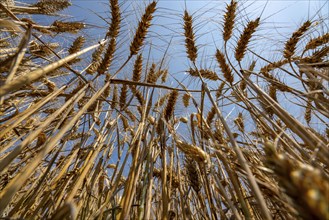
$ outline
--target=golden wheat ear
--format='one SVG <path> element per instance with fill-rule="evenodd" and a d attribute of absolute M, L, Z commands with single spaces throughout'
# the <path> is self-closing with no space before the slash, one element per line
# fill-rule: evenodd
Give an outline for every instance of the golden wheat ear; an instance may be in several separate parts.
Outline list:
<path fill-rule="evenodd" d="M 224 77 L 228 83 L 230 83 L 232 86 L 234 79 L 234 75 L 233 77 L 232 71 L 230 67 L 227 63 L 225 56 L 221 51 L 217 49 L 216 53 L 216 57 L 217 61 L 218 62 Z"/>
<path fill-rule="evenodd" d="M 245 127 L 242 113 L 241 112 L 237 115 L 239 116 L 235 119 L 234 118 L 234 122 L 237 126 L 239 131 L 243 133 L 244 133 L 245 129 Z"/>
<path fill-rule="evenodd" d="M 97 70 L 99 75 L 103 75 L 109 68 L 112 63 L 117 44 L 116 39 L 118 37 L 120 28 L 121 16 L 120 8 L 117 0 L 111 0 L 110 2 L 111 16 L 111 23 L 108 31 L 105 38 L 110 37 L 110 40 L 103 58 L 99 65 Z"/>
<path fill-rule="evenodd" d="M 328 207 L 329 199 L 326 195 L 329 189 L 329 185 L 327 177 L 322 171 L 310 165 L 301 163 L 295 159 L 281 153 L 278 153 L 276 148 L 274 147 L 274 143 L 268 141 L 264 144 L 264 148 L 266 155 L 266 165 L 273 170 L 276 177 L 279 183 L 280 189 L 282 192 L 289 196 L 291 200 L 287 200 L 297 211 L 299 216 L 305 219 L 326 219 L 329 215 Z"/>
<path fill-rule="evenodd" d="M 235 56 L 236 60 L 240 62 L 243 58 L 247 49 L 248 43 L 249 43 L 253 33 L 255 32 L 257 27 L 259 26 L 260 18 L 255 19 L 257 20 L 251 21 L 249 22 L 241 35 L 238 41 L 237 45 L 235 49 Z"/>
<path fill-rule="evenodd" d="M 304 52 L 308 50 L 315 49 L 320 46 L 327 44 L 329 41 L 329 33 L 325 33 L 325 34 L 318 37 L 312 39 L 306 44 L 304 48 Z"/>
<path fill-rule="evenodd" d="M 113 59 L 114 54 L 116 47 L 116 40 L 115 38 L 111 38 L 106 51 L 104 55 L 104 57 L 99 66 L 97 72 L 98 70 L 98 74 L 102 75 L 103 74 L 107 71 L 111 64 Z"/>
<path fill-rule="evenodd" d="M 38 9 L 38 11 L 37 12 L 41 14 L 52 14 L 65 9 L 66 8 L 72 5 L 68 0 L 42 0 L 30 6 L 33 7 L 37 7 Z"/>
<path fill-rule="evenodd" d="M 146 82 L 151 84 L 155 84 L 157 80 L 156 69 L 156 64 L 154 63 L 153 62 L 149 70 L 147 75 Z"/>
<path fill-rule="evenodd" d="M 202 184 L 200 174 L 195 160 L 191 158 L 187 157 L 185 157 L 185 166 L 187 177 L 188 180 L 191 186 L 196 193 L 200 193 L 199 192 L 202 188 Z"/>
<path fill-rule="evenodd" d="M 197 57 L 197 48 L 195 44 L 195 37 L 194 33 L 192 20 L 192 16 L 185 10 L 183 20 L 184 18 L 184 27 L 185 43 L 186 51 L 189 59 L 193 62 L 195 62 Z"/>
<path fill-rule="evenodd" d="M 120 28 L 121 17 L 121 13 L 119 5 L 118 0 L 110 0 L 111 17 L 111 24 L 107 33 L 106 32 L 106 37 L 116 38 L 118 36 Z"/>
<path fill-rule="evenodd" d="M 189 101 L 191 96 L 189 95 L 191 94 L 185 93 L 182 98 L 183 103 L 186 108 L 189 106 Z"/>
<path fill-rule="evenodd" d="M 296 46 L 302 36 L 310 27 L 312 23 L 310 21 L 306 21 L 298 30 L 294 32 L 290 38 L 288 40 L 285 45 L 285 46 L 283 54 L 286 59 L 289 59 L 295 54 Z"/>
<path fill-rule="evenodd" d="M 85 24 L 81 22 L 64 22 L 57 20 L 55 21 L 54 21 L 51 27 L 51 30 L 58 33 L 68 32 L 69 33 L 78 33 L 81 29 L 85 28 Z"/>
<path fill-rule="evenodd" d="M 142 72 L 143 58 L 141 54 L 137 56 L 134 66 L 132 80 L 135 82 L 139 82 L 141 79 Z"/>
<path fill-rule="evenodd" d="M 151 25 L 151 21 L 153 17 L 153 13 L 155 12 L 157 3 L 154 1 L 148 5 L 142 18 L 140 22 L 139 23 L 138 27 L 133 40 L 131 43 L 130 48 L 130 56 L 136 55 L 139 51 L 141 47 L 142 47 L 147 33 L 149 28 Z"/>
<path fill-rule="evenodd" d="M 82 49 L 83 46 L 86 40 L 85 39 L 83 36 L 80 36 L 76 38 L 69 49 L 68 50 L 69 54 L 72 54 L 77 52 Z M 70 64 L 70 65 L 78 62 L 82 60 L 79 58 L 77 58 L 73 60 L 67 63 Z"/>
<path fill-rule="evenodd" d="M 209 126 L 211 126 L 212 123 L 214 118 L 215 118 L 216 113 L 216 109 L 213 105 L 210 111 L 209 111 L 207 116 L 206 121 Z"/>
<path fill-rule="evenodd" d="M 204 69 L 197 70 L 190 68 L 188 72 L 190 75 L 195 77 L 199 77 L 199 72 L 200 74 L 203 78 L 215 81 L 219 79 L 219 78 L 215 72 L 210 70 Z"/>
<path fill-rule="evenodd" d="M 175 143 L 179 150 L 180 150 L 186 154 L 189 157 L 197 162 L 201 163 L 202 164 L 208 163 L 210 158 L 208 154 L 199 147 L 185 142 L 180 140 L 176 139 Z"/>
<path fill-rule="evenodd" d="M 231 38 L 233 31 L 236 14 L 237 3 L 235 0 L 231 0 L 230 4 L 226 6 L 226 11 L 224 15 L 223 35 L 223 38 L 225 42 L 229 40 Z"/>
<path fill-rule="evenodd" d="M 305 110 L 304 118 L 307 124 L 310 124 L 312 117 L 312 100 L 310 99 L 308 99 L 306 103 Z"/>
<path fill-rule="evenodd" d="M 126 104 L 127 93 L 128 91 L 128 86 L 125 84 L 123 84 L 121 90 L 121 92 L 119 102 L 120 109 L 123 109 Z"/>
<path fill-rule="evenodd" d="M 111 109 L 115 109 L 117 105 L 118 101 L 118 95 L 119 97 L 117 85 L 114 85 L 112 100 L 111 105 Z"/>
<path fill-rule="evenodd" d="M 164 112 L 164 118 L 168 121 L 170 120 L 174 113 L 174 111 L 178 95 L 178 91 L 175 90 L 171 92 L 169 96 L 167 105 Z"/>
<path fill-rule="evenodd" d="M 222 82 L 219 86 L 217 90 L 216 91 L 216 98 L 219 99 L 222 95 L 224 87 L 226 83 L 224 82 Z"/>
<path fill-rule="evenodd" d="M 102 54 L 104 50 L 105 46 L 105 44 L 103 44 L 95 50 L 92 55 L 92 61 L 88 68 L 87 67 L 86 73 L 89 74 L 94 74 L 97 70 L 99 67 L 101 63 Z"/>
<path fill-rule="evenodd" d="M 273 70 L 277 68 L 279 68 L 284 65 L 290 62 L 289 61 L 288 59 L 284 59 L 282 60 L 281 60 L 267 64 L 267 65 L 262 67 L 260 70 L 261 73 L 265 76 L 269 78 L 270 77 L 268 73 Z"/>

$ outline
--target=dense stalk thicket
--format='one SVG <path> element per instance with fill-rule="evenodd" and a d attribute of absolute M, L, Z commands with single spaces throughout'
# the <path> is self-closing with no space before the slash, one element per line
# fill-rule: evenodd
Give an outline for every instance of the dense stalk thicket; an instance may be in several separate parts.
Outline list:
<path fill-rule="evenodd" d="M 131 2 L 112 0 L 108 2 L 109 18 L 103 18 L 109 26 L 103 29 L 104 39 L 90 39 L 88 19 L 82 22 L 63 15 L 71 4 L 68 0 L 43 0 L 30 4 L 7 0 L 0 3 L 0 219 L 237 219 L 329 219 L 329 140 L 328 55 L 329 51 L 328 18 L 307 20 L 283 41 L 274 38 L 273 51 L 257 52 L 257 46 L 250 47 L 251 40 L 257 42 L 270 36 L 263 36 L 263 19 L 247 20 L 244 12 L 247 7 L 233 0 L 223 9 L 223 15 L 205 20 L 216 24 L 216 34 L 204 33 L 199 21 L 205 21 L 197 13 L 189 14 L 186 9 L 177 16 L 160 6 L 160 1 L 149 2 L 133 30 L 126 20 L 131 14 Z M 159 24 L 165 16 L 181 20 L 174 25 L 180 25 L 168 35 L 158 32 L 159 26 L 151 30 L 151 24 Z M 213 50 L 204 49 L 203 34 L 214 40 Z M 180 66 L 183 71 L 176 71 L 177 59 L 181 58 L 180 49 L 187 52 Z M 153 46 L 159 41 L 169 43 L 166 51 Z M 40 14 L 52 18 L 40 21 Z M 272 52 L 283 55 L 274 59 Z M 163 58 L 154 58 L 163 52 Z M 283 43 L 280 53 L 276 49 Z M 127 40 L 132 32 L 132 41 Z"/>

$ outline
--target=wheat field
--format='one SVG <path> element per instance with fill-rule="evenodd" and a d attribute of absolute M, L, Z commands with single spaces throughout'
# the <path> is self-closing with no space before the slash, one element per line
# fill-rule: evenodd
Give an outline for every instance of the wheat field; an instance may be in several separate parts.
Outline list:
<path fill-rule="evenodd" d="M 226 1 L 220 11 L 206 20 L 201 20 L 209 11 L 191 11 L 187 3 L 181 13 L 170 12 L 156 1 L 127 1 L 109 0 L 103 4 L 107 14 L 97 14 L 107 25 L 100 27 L 102 35 L 98 38 L 87 31 L 93 27 L 87 20 L 80 20 L 65 14 L 72 4 L 69 0 L 42 0 L 25 3 L 11 0 L 0 0 L 0 219 L 178 219 L 329 219 L 329 49 L 328 16 L 316 12 L 300 23 L 296 29 L 285 32 L 283 40 L 273 37 L 271 46 L 266 46 L 263 51 L 257 51 L 257 42 L 266 37 L 266 20 L 262 14 L 255 16 L 242 14 L 249 1 Z M 208 22 L 213 22 L 215 36 L 201 28 Z M 161 24 L 161 19 L 166 19 L 178 26 L 177 30 L 171 30 L 169 25 Z M 169 29 L 168 35 L 156 30 Z M 175 71 L 175 65 L 184 70 Z M 129 10 L 128 4 L 136 6 Z M 184 60 L 176 64 L 175 59 Z M 322 7 L 329 7 L 325 1 Z M 278 56 L 266 56 L 272 53 Z"/>

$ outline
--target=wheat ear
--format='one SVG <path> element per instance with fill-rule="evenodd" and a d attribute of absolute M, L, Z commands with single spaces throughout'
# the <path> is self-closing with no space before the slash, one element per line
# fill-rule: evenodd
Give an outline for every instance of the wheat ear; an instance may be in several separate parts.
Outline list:
<path fill-rule="evenodd" d="M 106 35 L 108 38 L 108 36 L 112 38 L 116 38 L 118 36 L 120 27 L 121 17 L 120 6 L 119 8 L 118 0 L 110 0 L 111 15 L 112 17 L 111 24 L 108 31 Z"/>
<path fill-rule="evenodd" d="M 55 32 L 61 33 L 62 32 L 76 33 L 82 29 L 85 28 L 85 24 L 80 22 L 66 22 L 58 21 L 58 20 L 52 23 L 51 30 Z"/>
<path fill-rule="evenodd" d="M 154 0 L 152 3 L 148 5 L 142 18 L 140 22 L 139 23 L 136 33 L 132 42 L 130 46 L 130 56 L 136 55 L 142 46 L 149 28 L 151 25 L 151 21 L 153 17 L 153 13 L 155 12 L 157 3 Z"/>
<path fill-rule="evenodd" d="M 85 43 L 85 38 L 83 36 L 79 36 L 79 37 L 75 39 L 72 45 L 69 49 L 68 51 L 70 55 L 71 54 L 78 52 L 82 48 L 84 43 Z M 80 61 L 81 59 L 79 58 L 77 58 L 69 62 L 68 63 L 68 64 L 72 64 Z"/>
<path fill-rule="evenodd" d="M 312 118 L 312 100 L 308 99 L 306 104 L 304 118 L 307 123 L 308 124 L 309 124 Z"/>
<path fill-rule="evenodd" d="M 216 113 L 216 109 L 213 105 L 211 109 L 209 112 L 208 112 L 206 120 L 208 125 L 211 126 L 212 123 Z"/>
<path fill-rule="evenodd" d="M 259 25 L 260 18 L 255 19 L 257 20 L 251 21 L 249 22 L 241 35 L 238 41 L 237 46 L 235 49 L 235 56 L 236 60 L 240 62 L 243 58 L 247 49 L 248 43 L 249 43 L 253 33 L 257 30 L 256 29 Z"/>
<path fill-rule="evenodd" d="M 116 40 L 115 38 L 111 38 L 109 43 L 105 54 L 103 59 L 100 64 L 98 70 L 97 70 L 100 75 L 104 74 L 108 69 L 112 62 L 113 57 L 116 47 Z"/>
<path fill-rule="evenodd" d="M 171 92 L 169 96 L 167 105 L 164 112 L 164 117 L 168 122 L 170 119 L 173 115 L 177 99 L 178 95 L 178 91 L 175 90 Z"/>
<path fill-rule="evenodd" d="M 243 133 L 245 129 L 244 121 L 243 120 L 243 116 L 241 112 L 237 115 L 239 116 L 235 119 L 234 118 L 234 122 L 237 126 L 239 131 Z"/>
<path fill-rule="evenodd" d="M 306 21 L 297 31 L 295 31 L 286 43 L 285 45 L 284 54 L 283 54 L 286 59 L 290 59 L 294 54 L 296 49 L 296 46 L 300 39 L 303 34 L 308 30 L 312 23 L 310 21 Z"/>
<path fill-rule="evenodd" d="M 176 140 L 176 146 L 183 152 L 188 156 L 198 162 L 203 163 L 208 163 L 209 159 L 209 155 L 204 151 L 200 148 L 194 145 L 190 144 L 187 143 L 179 140 Z"/>
<path fill-rule="evenodd" d="M 157 76 L 155 71 L 156 67 L 156 65 L 157 64 L 153 63 L 152 64 L 147 75 L 147 80 L 146 78 L 147 83 L 151 83 L 152 84 L 156 83 L 157 79 Z"/>
<path fill-rule="evenodd" d="M 119 101 L 119 105 L 122 110 L 126 104 L 127 93 L 128 91 L 128 86 L 125 84 L 123 84 L 121 90 L 120 98 Z"/>
<path fill-rule="evenodd" d="M 327 33 L 325 34 L 320 36 L 316 38 L 310 40 L 306 45 L 304 51 L 312 49 L 314 49 L 319 46 L 326 44 L 329 42 L 329 33 Z"/>
<path fill-rule="evenodd" d="M 103 44 L 98 47 L 100 48 L 98 48 L 93 52 L 92 57 L 92 61 L 89 67 L 87 68 L 86 73 L 88 74 L 92 74 L 96 72 L 99 67 L 101 63 L 101 56 L 104 50 L 105 46 L 105 44 Z"/>
<path fill-rule="evenodd" d="M 117 85 L 114 85 L 113 95 L 112 98 L 111 109 L 115 109 L 117 105 L 118 101 L 118 90 Z"/>
<path fill-rule="evenodd" d="M 229 40 L 231 38 L 233 30 L 236 14 L 237 2 L 233 0 L 232 0 L 230 4 L 226 6 L 226 12 L 224 16 L 224 21 L 223 34 L 223 38 L 225 42 Z"/>
<path fill-rule="evenodd" d="M 187 52 L 188 58 L 194 63 L 197 57 L 197 48 L 195 44 L 195 37 L 193 29 L 192 20 L 192 15 L 191 17 L 185 9 L 183 20 L 184 18 L 184 29 L 185 41 L 185 45 Z"/>
<path fill-rule="evenodd" d="M 216 53 L 216 57 L 217 61 L 218 62 L 222 72 L 223 72 L 223 75 L 227 82 L 230 82 L 228 83 L 233 84 L 234 79 L 231 68 L 229 66 L 226 61 L 226 59 L 224 55 L 221 51 L 217 49 Z"/>
<path fill-rule="evenodd" d="M 52 14 L 56 12 L 60 11 L 72 5 L 68 0 L 42 0 L 30 6 L 35 7 L 39 8 L 38 9 L 38 13 L 43 14 Z"/>
<path fill-rule="evenodd" d="M 207 79 L 215 81 L 219 79 L 219 78 L 215 72 L 210 70 L 203 69 L 197 70 L 190 68 L 191 69 L 187 72 L 192 76 L 197 77 L 199 77 L 198 71 L 202 77 Z"/>
<path fill-rule="evenodd" d="M 185 165 L 187 176 L 188 179 L 191 185 L 191 186 L 196 193 L 197 193 L 201 190 L 202 186 L 200 174 L 199 174 L 197 165 L 196 161 L 189 157 L 185 157 Z"/>
<path fill-rule="evenodd" d="M 139 55 L 138 55 L 135 62 L 133 71 L 133 75 L 132 80 L 135 82 L 139 82 L 141 78 L 142 70 L 142 63 L 143 59 L 141 54 Z"/>
<path fill-rule="evenodd" d="M 225 85 L 225 82 L 222 82 L 219 86 L 216 92 L 216 98 L 219 99 L 221 97 L 223 89 Z"/>
<path fill-rule="evenodd" d="M 186 93 L 185 93 L 182 98 L 184 106 L 185 107 L 187 108 L 189 106 L 190 94 Z"/>

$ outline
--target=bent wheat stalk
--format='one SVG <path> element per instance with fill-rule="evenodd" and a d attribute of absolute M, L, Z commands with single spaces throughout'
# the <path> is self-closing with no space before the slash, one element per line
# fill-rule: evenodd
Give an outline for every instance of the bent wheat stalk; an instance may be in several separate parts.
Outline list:
<path fill-rule="evenodd" d="M 241 76 L 252 89 L 259 95 L 260 99 L 266 103 L 267 105 L 271 105 L 272 109 L 278 117 L 280 117 L 282 121 L 284 121 L 286 125 L 304 141 L 308 146 L 314 150 L 318 148 L 322 149 L 325 153 L 324 158 L 328 157 L 326 156 L 329 156 L 329 151 L 328 151 L 324 142 L 315 135 L 307 130 L 299 121 L 294 118 L 284 109 L 267 94 L 260 88 L 248 78 Z M 324 162 L 328 165 L 329 163 L 328 158 L 327 160 L 326 158 Z"/>
<path fill-rule="evenodd" d="M 80 51 L 59 60 L 44 67 L 40 68 L 25 75 L 21 76 L 7 84 L 1 87 L 0 88 L 0 97 L 1 97 L 19 89 L 24 85 L 28 85 L 34 81 L 46 75 L 50 72 L 62 66 L 78 57 L 83 54 L 93 49 L 98 47 L 106 42 L 106 40 L 100 42 L 100 44 L 96 44 L 92 46 L 86 48 Z"/>

